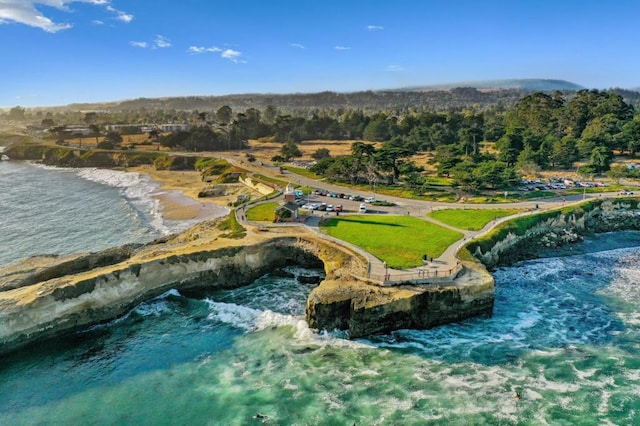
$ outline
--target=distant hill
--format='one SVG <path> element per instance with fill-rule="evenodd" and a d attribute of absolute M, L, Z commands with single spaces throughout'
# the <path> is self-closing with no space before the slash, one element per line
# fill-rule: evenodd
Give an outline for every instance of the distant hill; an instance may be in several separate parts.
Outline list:
<path fill-rule="evenodd" d="M 231 107 L 233 111 L 243 111 L 250 108 L 262 110 L 270 105 L 275 106 L 282 113 L 290 113 L 303 110 L 330 109 L 373 111 L 412 108 L 435 110 L 443 110 L 451 108 L 462 108 L 474 105 L 482 108 L 498 104 L 508 105 L 514 103 L 528 92 L 516 89 L 482 91 L 472 88 L 458 88 L 450 90 L 427 91 L 401 90 L 367 91 L 348 93 L 331 92 L 280 94 L 244 94 L 217 96 L 200 96 L 157 98 L 141 98 L 117 102 L 82 104 L 72 104 L 60 109 L 85 111 L 160 110 L 214 111 L 225 105 Z"/>
<path fill-rule="evenodd" d="M 408 109 L 437 111 L 470 107 L 485 108 L 497 105 L 512 105 L 524 96 L 534 91 L 548 92 L 561 91 L 568 96 L 584 88 L 577 84 L 562 80 L 536 79 L 514 79 L 465 82 L 385 90 L 342 93 L 328 91 L 315 93 L 269 94 L 235 94 L 220 96 L 187 96 L 156 98 L 142 98 L 113 102 L 74 104 L 58 107 L 41 108 L 50 111 L 129 111 L 133 110 L 178 111 L 199 111 L 212 112 L 225 105 L 231 107 L 235 113 L 251 108 L 262 110 L 271 105 L 277 108 L 282 115 L 301 111 L 314 111 L 320 109 L 353 110 L 361 110 L 365 112 Z M 609 89 L 620 94 L 637 108 L 640 104 L 640 93 L 621 89 Z"/>
<path fill-rule="evenodd" d="M 402 88 L 403 91 L 435 91 L 450 90 L 456 88 L 470 87 L 480 90 L 505 90 L 512 89 L 526 91 L 541 91 L 545 92 L 552 91 L 577 91 L 585 88 L 584 87 L 574 83 L 563 80 L 545 79 L 507 79 L 503 80 L 496 80 L 474 81 L 460 82 L 432 85 Z"/>

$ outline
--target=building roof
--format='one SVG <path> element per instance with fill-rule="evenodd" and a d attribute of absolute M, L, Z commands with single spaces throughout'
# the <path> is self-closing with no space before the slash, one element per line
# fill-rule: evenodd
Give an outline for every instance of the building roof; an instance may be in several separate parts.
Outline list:
<path fill-rule="evenodd" d="M 293 203 L 286 203 L 279 207 L 280 208 L 284 208 L 288 210 L 293 212 L 297 211 L 299 207 L 297 204 Z"/>

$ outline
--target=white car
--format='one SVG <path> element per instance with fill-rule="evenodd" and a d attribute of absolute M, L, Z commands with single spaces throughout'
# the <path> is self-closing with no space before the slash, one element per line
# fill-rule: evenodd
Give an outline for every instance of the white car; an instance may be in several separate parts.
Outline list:
<path fill-rule="evenodd" d="M 330 204 L 326 206 L 326 210 L 327 212 L 331 212 L 334 211 L 334 206 L 331 204 Z"/>
<path fill-rule="evenodd" d="M 367 211 L 367 205 L 365 203 L 361 203 L 359 207 L 359 212 L 362 213 L 366 213 Z"/>
<path fill-rule="evenodd" d="M 619 192 L 619 195 L 632 195 L 635 194 L 631 191 L 627 189 L 624 189 Z"/>
<path fill-rule="evenodd" d="M 367 197 L 369 198 L 365 198 L 364 202 L 367 203 L 372 203 L 377 201 L 375 197 Z"/>

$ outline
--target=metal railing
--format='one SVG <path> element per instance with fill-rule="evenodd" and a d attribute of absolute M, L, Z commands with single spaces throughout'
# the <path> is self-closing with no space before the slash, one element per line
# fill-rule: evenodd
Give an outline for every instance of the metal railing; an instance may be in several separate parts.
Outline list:
<path fill-rule="evenodd" d="M 371 273 L 367 275 L 369 279 L 380 283 L 387 286 L 404 283 L 411 283 L 422 284 L 448 282 L 452 282 L 463 268 L 463 265 L 457 264 L 451 268 L 444 270 L 432 270 L 420 268 L 412 271 L 397 272 L 382 274 Z"/>

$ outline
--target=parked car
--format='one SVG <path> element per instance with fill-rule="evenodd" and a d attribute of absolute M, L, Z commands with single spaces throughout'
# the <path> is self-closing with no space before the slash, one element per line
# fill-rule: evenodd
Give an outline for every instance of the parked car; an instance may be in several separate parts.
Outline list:
<path fill-rule="evenodd" d="M 316 210 L 323 211 L 325 211 L 327 209 L 327 205 L 326 203 L 316 204 Z"/>
<path fill-rule="evenodd" d="M 361 203 L 359 207 L 359 212 L 362 213 L 366 213 L 368 209 L 367 210 L 367 205 L 365 203 Z"/>
<path fill-rule="evenodd" d="M 364 202 L 367 203 L 372 203 L 377 201 L 378 200 L 374 197 L 368 197 L 364 199 Z"/>
<path fill-rule="evenodd" d="M 331 204 L 327 205 L 326 206 L 326 211 L 329 212 L 333 212 L 334 210 L 334 206 Z"/>
<path fill-rule="evenodd" d="M 337 204 L 339 205 L 334 206 L 334 211 L 337 212 L 342 212 L 343 210 L 343 206 L 341 204 Z"/>
<path fill-rule="evenodd" d="M 624 189 L 619 192 L 619 195 L 632 195 L 634 194 L 633 191 L 631 191 L 627 189 Z"/>
<path fill-rule="evenodd" d="M 363 201 L 364 199 L 364 198 L 358 195 L 354 195 L 349 198 L 349 199 L 355 201 Z"/>

